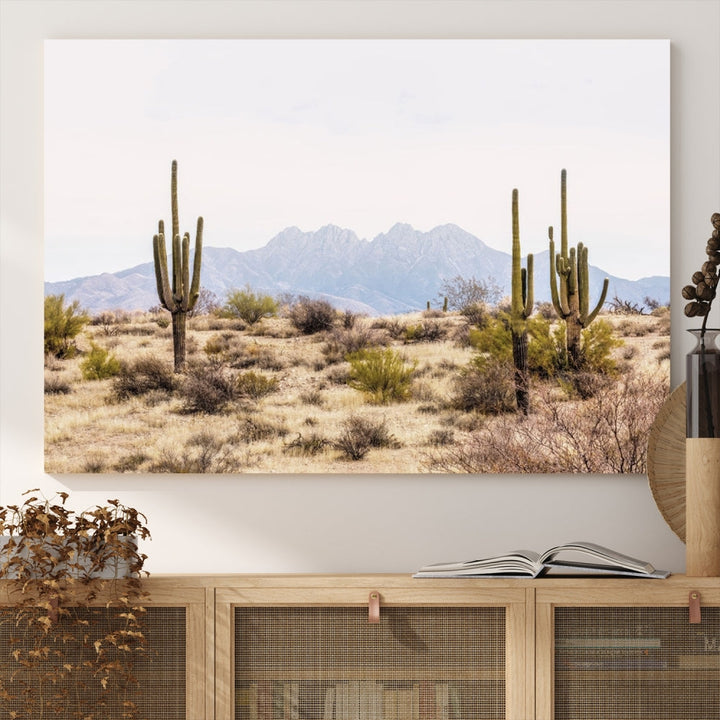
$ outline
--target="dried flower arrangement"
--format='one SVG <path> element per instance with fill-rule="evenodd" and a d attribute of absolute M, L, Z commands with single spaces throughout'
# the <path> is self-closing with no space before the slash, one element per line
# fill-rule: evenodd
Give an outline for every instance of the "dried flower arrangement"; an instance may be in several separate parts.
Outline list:
<path fill-rule="evenodd" d="M 139 717 L 137 681 L 133 674 L 134 664 L 147 653 L 144 620 L 146 593 L 142 588 L 143 566 L 146 556 L 138 551 L 137 541 L 151 537 L 143 514 L 116 501 L 77 513 L 64 506 L 69 494 L 62 492 L 50 500 L 34 495 L 38 490 L 30 490 L 23 504 L 0 507 L 0 538 L 5 542 L 0 551 L 0 673 L 0 706 L 10 719 L 78 718 L 134 720 Z"/>
<path fill-rule="evenodd" d="M 687 285 L 682 288 L 682 296 L 689 301 L 684 308 L 685 315 L 689 317 L 704 317 L 701 330 L 703 336 L 706 329 L 708 316 L 713 302 L 717 294 L 718 278 L 718 267 L 720 263 L 720 213 L 713 213 L 711 220 L 714 229 L 706 245 L 706 252 L 708 259 L 702 266 L 701 270 L 694 273 L 692 277 L 693 285 Z"/>
<path fill-rule="evenodd" d="M 687 419 L 686 434 L 688 438 L 720 438 L 720 351 L 716 344 L 716 338 L 720 332 L 717 328 L 708 328 L 708 319 L 718 288 L 718 267 L 720 263 L 720 213 L 715 213 L 710 217 L 713 228 L 712 234 L 706 244 L 706 253 L 708 258 L 703 264 L 701 270 L 694 273 L 692 277 L 693 285 L 686 285 L 682 290 L 683 297 L 689 301 L 683 310 L 688 317 L 702 317 L 701 328 L 688 330 L 697 339 L 697 346 L 686 356 L 686 376 L 687 388 L 686 411 Z"/>

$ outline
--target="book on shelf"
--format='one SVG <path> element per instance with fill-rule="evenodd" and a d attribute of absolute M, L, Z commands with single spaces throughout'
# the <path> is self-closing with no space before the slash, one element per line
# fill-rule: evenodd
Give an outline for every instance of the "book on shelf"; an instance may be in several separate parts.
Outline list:
<path fill-rule="evenodd" d="M 697 653 L 695 654 L 679 655 L 676 657 L 678 669 L 709 670 L 720 670 L 720 654 L 716 653 Z"/>
<path fill-rule="evenodd" d="M 661 638 L 628 637 L 596 637 L 574 636 L 566 638 L 560 638 L 555 641 L 555 650 L 582 649 L 605 649 L 609 650 L 624 649 L 642 650 L 647 649 L 661 649 Z"/>
<path fill-rule="evenodd" d="M 597 575 L 602 576 L 625 576 L 643 578 L 666 578 L 671 574 L 667 571 L 658 570 L 649 562 L 631 557 L 595 543 L 584 541 L 577 541 L 550 548 L 541 554 L 531 550 L 515 550 L 503 555 L 461 562 L 431 564 L 423 567 L 412 576 L 416 578 L 508 577 L 575 576 Z"/>

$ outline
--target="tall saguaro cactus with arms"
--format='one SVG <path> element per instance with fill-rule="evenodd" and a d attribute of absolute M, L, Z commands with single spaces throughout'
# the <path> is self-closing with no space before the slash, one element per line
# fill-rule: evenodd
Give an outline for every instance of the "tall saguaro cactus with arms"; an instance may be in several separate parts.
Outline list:
<path fill-rule="evenodd" d="M 514 189 L 512 193 L 512 264 L 511 287 L 511 332 L 514 364 L 515 368 L 515 391 L 518 410 L 527 416 L 529 410 L 529 383 L 527 318 L 532 314 L 534 303 L 533 266 L 533 254 L 527 254 L 527 268 L 522 268 L 519 228 L 518 190 Z"/>
<path fill-rule="evenodd" d="M 192 280 L 190 274 L 190 237 L 189 232 L 180 237 L 177 195 L 177 162 L 173 159 L 171 172 L 172 256 L 172 280 L 169 273 L 163 220 L 159 221 L 158 232 L 153 238 L 154 263 L 158 295 L 161 305 L 171 313 L 173 332 L 174 368 L 176 373 L 184 372 L 186 363 L 186 321 L 188 313 L 194 308 L 199 295 L 202 252 L 203 218 L 198 216 L 192 275 Z"/>
<path fill-rule="evenodd" d="M 594 309 L 590 312 L 588 250 L 581 242 L 574 248 L 568 248 L 567 217 L 567 174 L 565 168 L 561 172 L 561 250 L 556 255 L 552 226 L 548 229 L 549 243 L 550 288 L 553 305 L 557 314 L 566 324 L 566 340 L 569 364 L 576 370 L 581 364 L 581 331 L 589 326 L 597 316 L 606 299 L 609 283 L 608 277 L 604 279 L 601 295 Z"/>

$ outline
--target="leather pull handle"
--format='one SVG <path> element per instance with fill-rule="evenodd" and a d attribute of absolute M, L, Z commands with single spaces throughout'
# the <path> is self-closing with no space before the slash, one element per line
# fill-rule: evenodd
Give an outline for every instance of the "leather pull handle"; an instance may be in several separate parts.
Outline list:
<path fill-rule="evenodd" d="M 696 591 L 691 591 L 689 594 L 689 623 L 694 624 L 699 624 L 701 621 L 700 593 Z"/>
<path fill-rule="evenodd" d="M 371 591 L 369 595 L 368 606 L 368 622 L 372 624 L 376 624 L 380 622 L 380 594 L 376 591 Z"/>

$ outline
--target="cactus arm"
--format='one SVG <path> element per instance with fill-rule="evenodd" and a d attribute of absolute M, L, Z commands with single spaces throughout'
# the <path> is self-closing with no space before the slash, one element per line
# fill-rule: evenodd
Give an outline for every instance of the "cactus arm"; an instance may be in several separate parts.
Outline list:
<path fill-rule="evenodd" d="M 524 298 L 525 302 L 524 307 L 524 317 L 529 318 L 532 313 L 534 305 L 534 279 L 533 275 L 534 267 L 534 259 L 533 254 L 528 254 L 527 259 L 526 281 L 524 284 Z"/>
<path fill-rule="evenodd" d="M 554 242 L 552 238 L 552 228 L 550 228 L 549 257 L 549 275 L 551 298 L 552 303 L 557 315 L 562 316 L 562 309 L 560 305 L 559 295 L 557 286 L 558 282 L 558 278 L 556 270 L 555 251 Z"/>
<path fill-rule="evenodd" d="M 171 311 L 174 305 L 168 277 L 166 248 L 164 236 L 161 234 L 153 236 L 153 245 L 154 263 L 158 296 L 164 308 Z"/>
<path fill-rule="evenodd" d="M 204 222 L 202 217 L 198 217 L 197 224 L 196 237 L 193 264 L 193 270 L 192 281 L 189 293 L 189 310 L 193 309 L 199 296 L 200 284 L 200 276 L 202 257 L 202 243 Z"/>
<path fill-rule="evenodd" d="M 579 307 L 579 313 L 581 320 L 587 317 L 589 309 L 589 279 L 588 256 L 588 250 L 582 243 L 578 243 L 577 250 L 577 271 L 578 285 Z"/>
<path fill-rule="evenodd" d="M 171 169 L 171 203 L 172 225 L 172 237 L 173 239 L 180 234 L 179 225 L 178 203 L 177 194 L 177 161 L 173 159 Z"/>
<path fill-rule="evenodd" d="M 189 233 L 185 233 L 182 242 L 182 262 L 181 266 L 182 278 L 182 309 L 187 310 L 189 305 L 190 283 L 189 270 L 190 238 Z"/>
<path fill-rule="evenodd" d="M 512 254 L 511 299 L 512 316 L 516 320 L 523 320 L 528 318 L 532 313 L 534 302 L 533 255 L 528 253 L 527 262 L 527 268 L 522 268 L 521 250 L 519 232 L 518 191 L 514 188 L 512 196 L 512 225 L 513 231 Z"/>
<path fill-rule="evenodd" d="M 603 286 L 600 298 L 594 309 L 590 313 L 589 308 L 589 275 L 588 248 L 580 243 L 578 244 L 579 258 L 578 262 L 579 284 L 578 288 L 580 305 L 580 320 L 583 327 L 589 326 L 597 316 L 605 302 L 609 286 L 609 279 L 605 278 L 603 282 Z"/>
<path fill-rule="evenodd" d="M 519 231 L 518 196 L 518 190 L 513 188 L 512 195 L 512 258 L 511 291 L 511 306 L 513 317 L 520 317 L 523 311 L 522 301 L 523 295 L 523 285 Z"/>
<path fill-rule="evenodd" d="M 179 305 L 182 301 L 182 261 L 181 240 L 179 235 L 175 235 L 173 239 L 172 246 L 173 276 L 172 290 L 174 302 Z"/>
<path fill-rule="evenodd" d="M 600 298 L 597 304 L 594 309 L 587 317 L 584 321 L 583 325 L 586 327 L 596 318 L 598 314 L 605 302 L 609 286 L 609 279 L 605 278 L 603 282 L 603 287 Z"/>
<path fill-rule="evenodd" d="M 577 260 L 575 248 L 570 248 L 568 266 L 569 264 L 569 273 L 567 281 L 568 295 L 569 296 L 577 293 L 578 287 Z"/>
<path fill-rule="evenodd" d="M 561 256 L 566 259 L 568 258 L 568 240 L 567 217 L 567 174 L 566 169 L 562 169 L 561 174 Z"/>

